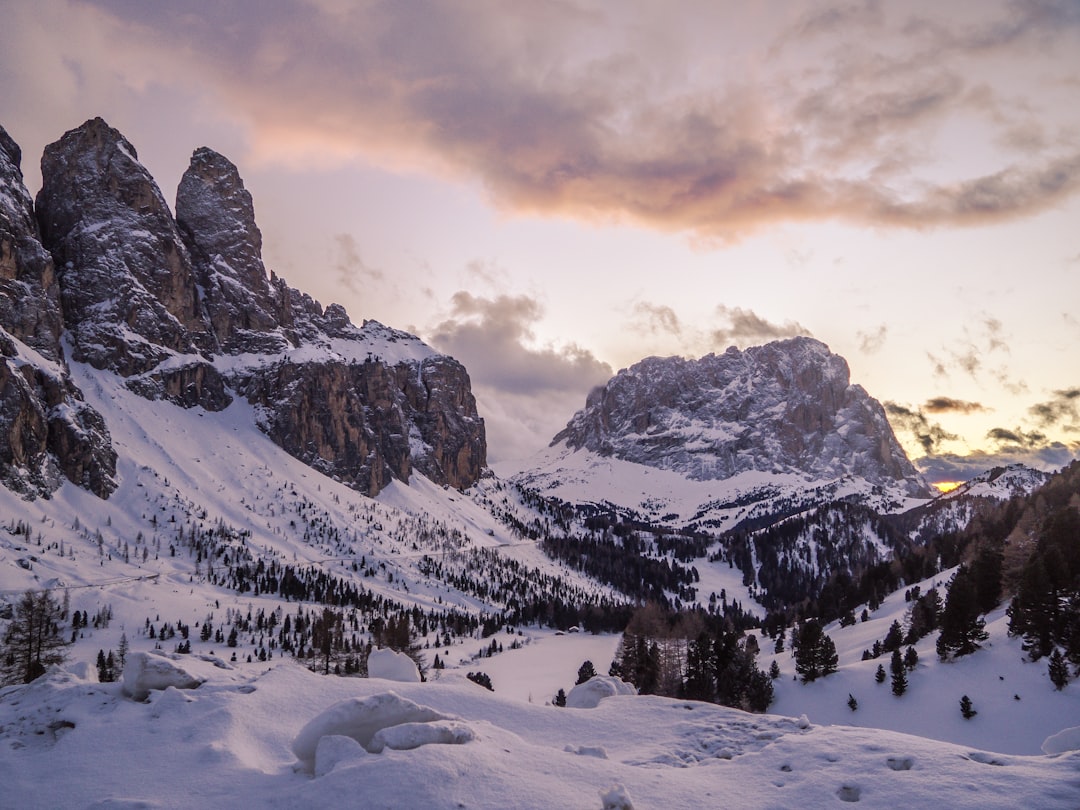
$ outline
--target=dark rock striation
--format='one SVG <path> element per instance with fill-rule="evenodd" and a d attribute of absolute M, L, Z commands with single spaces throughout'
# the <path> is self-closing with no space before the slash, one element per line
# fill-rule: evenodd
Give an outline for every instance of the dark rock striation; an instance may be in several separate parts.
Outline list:
<path fill-rule="evenodd" d="M 467 373 L 455 360 L 439 355 L 413 336 L 370 321 L 357 328 L 338 304 L 327 308 L 265 271 L 252 200 L 234 164 L 211 149 L 197 148 L 178 188 L 175 219 L 131 143 L 98 117 L 71 131 L 45 149 L 36 211 L 22 182 L 18 148 L 0 128 L 0 327 L 5 329 L 0 350 L 10 360 L 0 374 L 0 467 L 6 483 L 25 479 L 41 493 L 55 486 L 53 468 L 104 496 L 111 490 L 115 461 L 102 417 L 87 407 L 67 375 L 60 337 L 66 330 L 73 360 L 123 376 L 126 387 L 140 396 L 216 412 L 228 407 L 237 392 L 255 405 L 260 427 L 279 445 L 308 464 L 368 494 L 376 494 L 395 478 L 406 482 L 414 469 L 437 482 L 465 489 L 477 480 L 486 462 L 484 426 L 477 413 Z M 27 365 L 30 349 L 54 364 L 46 370 Z M 87 455 L 90 436 L 103 445 Z"/>
<path fill-rule="evenodd" d="M 881 405 L 860 386 L 851 384 L 847 362 L 818 340 L 799 337 L 741 351 L 733 347 L 719 355 L 711 354 L 696 360 L 651 357 L 621 372 L 589 395 L 586 405 L 551 442 L 664 469 L 671 469 L 697 480 L 724 479 L 746 471 L 804 474 L 820 480 L 852 475 L 875 484 L 900 483 L 913 495 L 926 495 L 925 486 L 896 439 Z"/>

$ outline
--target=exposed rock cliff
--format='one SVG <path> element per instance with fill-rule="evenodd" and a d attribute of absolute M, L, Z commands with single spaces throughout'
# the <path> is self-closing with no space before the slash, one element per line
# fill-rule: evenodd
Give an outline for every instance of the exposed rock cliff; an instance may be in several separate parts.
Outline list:
<path fill-rule="evenodd" d="M 259 424 L 274 441 L 303 461 L 373 496 L 395 478 L 406 481 L 415 468 L 437 482 L 465 488 L 477 480 L 487 460 L 484 431 L 464 368 L 408 335 L 371 322 L 358 329 L 340 305 L 327 308 L 265 271 L 252 200 L 232 162 L 208 148 L 196 149 L 177 191 L 176 220 L 130 142 L 100 119 L 92 119 L 45 148 L 36 212 L 22 183 L 18 147 L 0 129 L 0 169 L 5 190 L 0 209 L 0 323 L 13 338 L 0 343 L 4 356 L 15 358 L 0 376 L 0 427 L 7 431 L 7 445 L 0 443 L 0 461 L 7 471 L 40 468 L 39 473 L 11 473 L 7 479 L 30 476 L 39 490 L 48 489 L 48 463 L 39 458 L 47 446 L 68 477 L 107 495 L 113 468 L 81 452 L 74 435 L 108 435 L 99 417 L 95 423 L 66 374 L 59 335 L 68 330 L 73 359 L 124 376 L 128 388 L 141 396 L 212 411 L 223 410 L 239 392 L 257 406 Z M 43 377 L 26 358 L 35 350 L 58 364 Z M 72 424 L 56 423 L 59 413 Z"/>
<path fill-rule="evenodd" d="M 135 148 L 119 133 L 97 117 L 45 148 L 41 166 L 43 186 L 37 197 L 37 214 L 43 241 L 51 253 L 58 271 L 65 325 L 72 333 L 73 359 L 128 376 L 147 372 L 175 353 L 193 353 L 198 346 L 209 347 L 189 257 L 165 200 L 147 170 L 138 162 Z"/>
<path fill-rule="evenodd" d="M 66 373 L 60 339 L 62 324 L 58 287 L 51 258 L 41 242 L 31 200 L 22 180 L 20 150 L 0 126 L 0 479 L 8 487 L 26 495 L 49 495 L 59 484 L 62 475 L 104 497 L 114 488 L 115 456 L 103 418 L 83 401 L 81 394 Z"/>
<path fill-rule="evenodd" d="M 736 348 L 695 360 L 650 357 L 621 372 L 589 395 L 586 405 L 552 441 L 576 449 L 583 447 L 600 454 L 678 472 L 697 480 L 724 479 L 745 471 L 801 473 L 823 480 L 852 475 L 876 484 L 902 483 L 911 494 L 925 494 L 925 486 L 893 435 L 881 405 L 857 385 L 851 385 L 847 363 L 817 340 L 801 337 L 740 351 Z"/>

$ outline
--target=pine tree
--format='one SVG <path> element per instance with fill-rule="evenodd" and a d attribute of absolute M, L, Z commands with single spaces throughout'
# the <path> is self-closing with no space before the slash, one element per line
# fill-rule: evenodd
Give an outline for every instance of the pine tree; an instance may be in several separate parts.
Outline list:
<path fill-rule="evenodd" d="M 716 689 L 714 673 L 714 651 L 713 640 L 708 633 L 702 632 L 698 637 L 687 645 L 686 666 L 686 675 L 683 686 L 683 696 L 690 700 L 713 701 L 716 697 Z"/>
<path fill-rule="evenodd" d="M 48 666 L 62 663 L 65 657 L 64 649 L 65 641 L 59 631 L 61 607 L 51 596 L 49 590 L 40 592 L 26 591 L 16 606 L 14 618 L 9 625 L 0 644 L 0 684 L 28 683 L 43 674 Z"/>
<path fill-rule="evenodd" d="M 566 707 L 566 694 L 563 688 L 560 688 L 557 693 L 553 701 L 555 706 L 560 707 Z"/>
<path fill-rule="evenodd" d="M 937 651 L 940 658 L 946 661 L 951 655 L 960 656 L 975 652 L 989 635 L 984 631 L 985 621 L 980 618 L 976 598 L 976 592 L 966 567 L 961 565 L 952 579 L 941 620 L 941 631 L 937 644 Z"/>
<path fill-rule="evenodd" d="M 1050 657 L 1048 667 L 1050 680 L 1058 691 L 1062 689 L 1068 684 L 1070 679 L 1068 666 L 1061 653 L 1056 647 Z"/>
<path fill-rule="evenodd" d="M 898 649 L 902 645 L 903 639 L 903 630 L 898 620 L 894 620 L 882 643 L 882 649 L 886 652 L 891 652 Z"/>
<path fill-rule="evenodd" d="M 913 671 L 917 667 L 919 658 L 917 652 L 914 647 L 909 646 L 904 657 L 904 665 L 909 671 Z"/>
<path fill-rule="evenodd" d="M 875 673 L 875 681 L 879 684 L 884 682 L 886 678 L 886 673 L 883 665 L 879 664 Z"/>
<path fill-rule="evenodd" d="M 129 643 L 125 632 L 122 632 L 122 634 L 118 644 L 116 655 L 119 670 L 122 672 L 125 666 L 127 655 L 129 651 Z"/>
<path fill-rule="evenodd" d="M 594 666 L 590 660 L 586 660 L 579 668 L 575 685 L 579 685 L 586 682 L 597 674 L 595 670 Z"/>
<path fill-rule="evenodd" d="M 973 709 L 972 702 L 967 695 L 963 695 L 960 701 L 961 712 L 964 719 L 970 719 L 979 713 Z"/>
<path fill-rule="evenodd" d="M 823 677 L 837 670 L 838 660 L 835 645 L 816 620 L 808 619 L 799 627 L 794 646 L 795 652 L 795 668 L 805 684 L 819 677 Z"/>
<path fill-rule="evenodd" d="M 899 649 L 893 651 L 890 666 L 892 677 L 891 683 L 892 693 L 898 697 L 903 695 L 906 691 L 908 683 L 907 684 L 906 668 L 904 664 Z"/>
<path fill-rule="evenodd" d="M 769 674 L 772 679 L 775 680 L 779 678 L 781 674 L 780 668 L 777 662 L 775 660 L 770 664 Z"/>

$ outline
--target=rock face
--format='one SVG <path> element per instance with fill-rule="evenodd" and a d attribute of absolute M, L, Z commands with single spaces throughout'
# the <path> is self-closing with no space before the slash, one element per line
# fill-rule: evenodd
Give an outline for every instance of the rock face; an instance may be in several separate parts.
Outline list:
<path fill-rule="evenodd" d="M 7 487 L 29 496 L 50 494 L 59 484 L 62 476 L 105 497 L 114 489 L 115 456 L 103 418 L 82 400 L 82 395 L 68 376 L 59 339 L 63 323 L 59 302 L 60 290 L 54 274 L 52 258 L 42 245 L 29 194 L 23 185 L 20 150 L 0 126 L 0 479 Z"/>
<path fill-rule="evenodd" d="M 170 212 L 156 184 L 138 160 L 134 147 L 118 132 L 97 117 L 45 148 L 41 166 L 43 186 L 37 197 L 37 215 L 43 239 L 58 269 L 65 325 L 72 333 L 73 359 L 128 376 L 147 372 L 175 353 L 184 354 L 211 347 L 201 315 L 200 304 L 189 257 Z"/>
<path fill-rule="evenodd" d="M 902 482 L 912 495 L 925 495 L 925 486 L 898 443 L 880 404 L 857 385 L 851 385 L 847 362 L 814 339 L 799 337 L 741 351 L 733 347 L 722 354 L 689 361 L 681 358 L 648 358 L 624 370 L 589 395 L 586 405 L 551 442 L 664 469 L 674 470 L 696 480 L 724 479 L 751 470 L 779 473 L 799 473 L 825 480 L 851 474 L 875 484 Z"/>
<path fill-rule="evenodd" d="M 338 304 L 327 308 L 265 271 L 252 200 L 232 162 L 208 148 L 196 149 L 178 189 L 175 219 L 130 142 L 98 117 L 46 147 L 36 210 L 22 182 L 19 149 L 0 128 L 0 321 L 0 353 L 10 360 L 0 370 L 0 475 L 13 487 L 18 480 L 39 493 L 55 488 L 56 470 L 103 496 L 112 490 L 115 459 L 102 418 L 86 405 L 68 377 L 60 337 L 67 330 L 73 360 L 121 375 L 130 390 L 149 399 L 164 399 L 182 407 L 222 411 L 239 392 L 256 406 L 260 427 L 292 455 L 372 496 L 395 478 L 406 482 L 415 469 L 437 482 L 465 489 L 478 479 L 487 459 L 484 432 L 463 366 L 408 335 L 370 321 L 357 328 Z"/>

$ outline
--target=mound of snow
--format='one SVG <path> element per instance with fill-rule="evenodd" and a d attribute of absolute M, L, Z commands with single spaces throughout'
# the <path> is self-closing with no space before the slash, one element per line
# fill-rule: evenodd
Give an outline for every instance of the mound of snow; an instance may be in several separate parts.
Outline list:
<path fill-rule="evenodd" d="M 384 748 L 395 750 L 411 750 L 429 744 L 463 744 L 477 739 L 474 731 L 465 723 L 458 721 L 404 723 L 382 729 L 375 734 L 367 748 L 370 753 L 381 753 Z"/>
<path fill-rule="evenodd" d="M 151 690 L 164 690 L 171 686 L 180 689 L 194 689 L 201 685 L 204 681 L 191 675 L 180 666 L 159 653 L 134 652 L 127 655 L 122 678 L 122 689 L 125 694 L 140 702 L 148 697 Z"/>
<path fill-rule="evenodd" d="M 618 695 L 637 695 L 636 687 L 615 676 L 595 675 L 587 681 L 572 688 L 566 699 L 566 707 L 573 708 L 595 708 L 603 698 Z"/>
<path fill-rule="evenodd" d="M 1060 754 L 1072 751 L 1080 751 L 1080 727 L 1070 727 L 1050 736 L 1043 742 L 1041 747 L 1043 752 L 1048 755 Z"/>
<path fill-rule="evenodd" d="M 328 735 L 319 739 L 316 747 L 314 771 L 316 776 L 321 777 L 329 773 L 342 763 L 351 763 L 367 756 L 367 752 L 360 744 L 350 737 L 339 735 Z"/>
<path fill-rule="evenodd" d="M 389 649 L 372 649 L 368 659 L 368 677 L 400 682 L 413 683 L 421 681 L 420 673 L 415 663 L 408 655 Z"/>
<path fill-rule="evenodd" d="M 293 754 L 310 770 L 314 769 L 319 741 L 324 737 L 336 735 L 349 737 L 371 752 L 371 744 L 376 734 L 384 729 L 405 724 L 456 719 L 389 692 L 368 697 L 347 699 L 334 704 L 308 722 L 297 735 L 292 744 Z"/>

